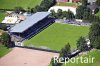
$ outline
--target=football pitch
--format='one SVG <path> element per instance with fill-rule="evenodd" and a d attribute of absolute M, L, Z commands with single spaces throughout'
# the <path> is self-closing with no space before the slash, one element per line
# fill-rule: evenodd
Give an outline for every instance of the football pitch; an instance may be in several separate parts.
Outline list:
<path fill-rule="evenodd" d="M 0 9 L 12 9 L 16 7 L 24 7 L 22 8 L 27 9 L 29 7 L 34 8 L 35 6 L 40 4 L 42 0 L 0 0 Z"/>
<path fill-rule="evenodd" d="M 82 36 L 86 37 L 87 36 L 89 31 L 89 27 L 83 26 L 76 26 L 65 24 L 54 23 L 54 24 L 50 26 L 40 33 L 34 37 L 29 40 L 27 40 L 23 43 L 27 46 L 31 46 L 40 47 L 44 47 L 55 50 L 59 50 L 64 47 L 67 43 L 71 43 L 70 44 L 73 50 L 74 49 L 76 48 L 76 43 L 79 37 Z"/>

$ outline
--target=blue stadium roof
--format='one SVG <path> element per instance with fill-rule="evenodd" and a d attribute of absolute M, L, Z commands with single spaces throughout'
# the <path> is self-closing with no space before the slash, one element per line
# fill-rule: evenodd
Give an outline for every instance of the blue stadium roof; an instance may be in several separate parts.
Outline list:
<path fill-rule="evenodd" d="M 32 26 L 36 23 L 40 21 L 46 17 L 51 13 L 49 12 L 38 12 L 34 14 L 28 18 L 24 21 L 18 24 L 11 28 L 10 32 L 15 32 L 22 33 L 23 32 Z"/>

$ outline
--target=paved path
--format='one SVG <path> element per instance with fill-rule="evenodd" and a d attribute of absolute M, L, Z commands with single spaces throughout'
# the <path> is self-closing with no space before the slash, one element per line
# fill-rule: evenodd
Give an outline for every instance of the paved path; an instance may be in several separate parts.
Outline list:
<path fill-rule="evenodd" d="M 29 49 L 21 48 L 16 48 L 18 47 L 14 48 L 13 49 L 10 53 L 9 53 L 0 59 L 0 66 L 48 66 L 48 65 L 50 62 L 52 57 L 54 56 L 58 56 L 58 54 L 57 53 L 53 53 L 41 51 Z"/>

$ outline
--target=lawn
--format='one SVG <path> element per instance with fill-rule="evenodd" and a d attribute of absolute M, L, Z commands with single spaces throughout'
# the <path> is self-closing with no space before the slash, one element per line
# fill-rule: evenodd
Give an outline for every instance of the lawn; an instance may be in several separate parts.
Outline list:
<path fill-rule="evenodd" d="M 10 49 L 9 49 L 3 45 L 1 43 L 0 45 L 0 57 L 4 56 L 5 55 L 9 52 L 12 50 Z"/>
<path fill-rule="evenodd" d="M 2 22 L 5 17 L 5 13 L 1 12 L 0 13 L 0 24 Z"/>
<path fill-rule="evenodd" d="M 88 64 L 82 63 L 69 63 L 65 65 L 62 66 L 100 66 L 100 50 L 97 50 L 93 51 L 89 53 L 87 53 L 89 54 L 82 57 L 90 57 L 88 56 L 93 57 L 95 57 L 94 62 L 95 63 L 86 63 Z"/>
<path fill-rule="evenodd" d="M 26 8 L 31 7 L 32 8 L 41 3 L 42 0 L 0 0 L 0 9 L 3 9 L 1 8 L 6 9 L 13 9 L 15 7 L 21 6 L 22 7 L 26 9 Z"/>
<path fill-rule="evenodd" d="M 96 15 L 96 16 L 100 17 L 100 10 Z"/>
<path fill-rule="evenodd" d="M 67 44 L 69 42 L 72 48 L 72 49 L 76 48 L 76 42 L 80 36 L 87 36 L 89 31 L 89 27 L 83 26 L 85 27 L 81 26 L 76 26 L 65 24 L 54 23 L 54 24 L 49 27 L 34 37 L 29 40 L 28 40 L 23 43 L 27 46 L 34 45 L 32 46 L 41 47 L 42 46 L 47 47 L 54 50 L 60 50 L 63 46 L 64 48 L 65 44 Z"/>
<path fill-rule="evenodd" d="M 75 3 L 68 3 L 60 2 L 58 5 L 58 3 L 55 5 L 62 6 L 79 6 L 79 4 Z"/>
<path fill-rule="evenodd" d="M 94 63 L 85 63 L 87 64 L 83 63 L 69 63 L 65 65 L 64 63 L 62 66 L 100 66 L 100 50 L 96 50 L 91 52 L 90 51 L 87 55 L 79 56 L 80 57 L 88 57 L 86 58 L 90 57 L 94 57 L 95 59 L 94 58 Z M 53 66 L 51 64 L 48 66 Z M 76 58 L 77 58 L 77 57 L 76 56 Z"/>

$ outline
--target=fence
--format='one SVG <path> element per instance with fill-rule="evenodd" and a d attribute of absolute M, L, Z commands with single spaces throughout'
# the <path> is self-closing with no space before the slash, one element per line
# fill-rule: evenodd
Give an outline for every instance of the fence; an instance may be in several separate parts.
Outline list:
<path fill-rule="evenodd" d="M 53 50 L 49 49 L 46 49 L 34 47 L 22 46 L 15 46 L 17 47 L 30 49 L 43 51 L 55 53 L 60 53 L 60 51 Z"/>

